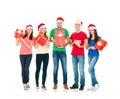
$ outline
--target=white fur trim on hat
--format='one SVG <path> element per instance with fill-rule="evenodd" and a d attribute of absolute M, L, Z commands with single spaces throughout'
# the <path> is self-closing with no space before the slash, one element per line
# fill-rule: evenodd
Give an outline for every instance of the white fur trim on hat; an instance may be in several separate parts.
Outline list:
<path fill-rule="evenodd" d="M 45 28 L 46 28 L 46 25 L 42 25 L 39 29 L 40 32 L 40 29 Z"/>
<path fill-rule="evenodd" d="M 26 30 L 29 29 L 33 29 L 33 27 L 27 27 Z"/>
<path fill-rule="evenodd" d="M 63 21 L 62 20 L 58 20 L 55 22 L 62 22 L 63 24 Z"/>
<path fill-rule="evenodd" d="M 90 30 L 96 29 L 96 27 L 92 26 L 87 29 Z"/>
<path fill-rule="evenodd" d="M 82 25 L 82 21 L 78 19 L 75 21 L 75 25 L 76 23 Z"/>

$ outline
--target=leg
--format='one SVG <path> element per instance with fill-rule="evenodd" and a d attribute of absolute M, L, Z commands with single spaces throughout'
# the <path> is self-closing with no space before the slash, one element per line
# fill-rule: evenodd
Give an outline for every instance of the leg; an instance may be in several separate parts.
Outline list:
<path fill-rule="evenodd" d="M 79 65 L 80 77 L 80 85 L 84 87 L 85 85 L 85 78 L 84 67 L 84 63 L 85 57 L 83 56 L 77 56 L 79 61 Z"/>
<path fill-rule="evenodd" d="M 20 55 L 20 59 L 22 71 L 21 70 L 22 77 L 22 81 L 24 85 L 26 83 L 25 78 L 25 56 L 24 55 Z"/>
<path fill-rule="evenodd" d="M 25 69 L 25 73 L 26 81 L 28 84 L 29 80 L 29 69 L 32 57 L 32 54 L 28 55 L 26 57 Z"/>
<path fill-rule="evenodd" d="M 41 67 L 42 57 L 40 54 L 36 54 L 36 70 L 35 75 L 36 85 L 39 86 L 39 75 Z"/>
<path fill-rule="evenodd" d="M 63 72 L 63 84 L 65 85 L 66 84 L 67 86 L 67 61 L 66 52 L 60 52 L 60 58 Z"/>
<path fill-rule="evenodd" d="M 53 51 L 53 60 L 54 66 L 53 71 L 54 83 L 55 84 L 59 83 L 58 82 L 58 78 L 57 80 L 58 73 L 59 63 L 59 55 L 57 51 Z"/>
<path fill-rule="evenodd" d="M 47 74 L 47 70 L 49 59 L 49 54 L 44 54 L 43 61 L 43 68 L 42 81 L 42 85 L 45 85 L 46 78 Z"/>
<path fill-rule="evenodd" d="M 89 61 L 90 59 L 89 64 L 89 69 L 88 70 L 91 76 L 92 86 L 96 86 L 94 85 L 99 83 L 98 82 L 95 75 L 95 68 L 96 62 L 97 62 L 99 57 L 97 56 L 88 56 Z"/>
<path fill-rule="evenodd" d="M 72 56 L 72 62 L 73 66 L 74 78 L 74 85 L 77 86 L 78 86 L 78 76 L 79 78 L 78 71 L 78 61 L 77 56 Z"/>

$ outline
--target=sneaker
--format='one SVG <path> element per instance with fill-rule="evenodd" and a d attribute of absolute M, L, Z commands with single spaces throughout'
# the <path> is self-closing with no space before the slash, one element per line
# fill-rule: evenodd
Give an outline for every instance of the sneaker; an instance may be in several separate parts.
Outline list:
<path fill-rule="evenodd" d="M 71 89 L 78 89 L 78 85 L 72 84 L 74 85 L 69 88 Z"/>
<path fill-rule="evenodd" d="M 82 84 L 79 89 L 80 90 L 84 90 L 84 86 Z"/>
<path fill-rule="evenodd" d="M 30 86 L 27 82 L 26 87 L 29 88 L 30 88 Z"/>
<path fill-rule="evenodd" d="M 64 89 L 69 89 L 67 84 L 64 84 Z"/>
<path fill-rule="evenodd" d="M 94 88 L 95 88 L 96 91 L 99 87 L 99 84 L 95 84 Z"/>
<path fill-rule="evenodd" d="M 24 90 L 25 90 L 29 89 L 27 88 L 27 84 L 24 84 Z"/>
<path fill-rule="evenodd" d="M 57 84 L 54 84 L 53 89 L 57 89 Z"/>
<path fill-rule="evenodd" d="M 88 88 L 88 91 L 92 90 L 96 90 L 100 87 L 99 86 L 97 83 L 96 85 Z"/>
<path fill-rule="evenodd" d="M 93 90 L 96 88 L 92 86 L 87 89 L 88 91 Z"/>
<path fill-rule="evenodd" d="M 39 89 L 39 85 L 36 84 L 36 89 Z"/>
<path fill-rule="evenodd" d="M 47 90 L 47 89 L 44 84 L 43 86 L 41 86 L 42 89 Z"/>

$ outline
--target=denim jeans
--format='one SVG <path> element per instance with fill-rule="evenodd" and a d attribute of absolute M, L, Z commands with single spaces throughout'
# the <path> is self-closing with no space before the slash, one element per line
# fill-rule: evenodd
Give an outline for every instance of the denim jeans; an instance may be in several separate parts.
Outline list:
<path fill-rule="evenodd" d="M 66 51 L 53 51 L 53 58 L 54 68 L 53 69 L 55 70 L 53 70 L 54 84 L 57 84 L 58 82 L 58 77 L 57 79 L 58 75 L 59 61 L 60 59 L 61 62 L 63 74 L 63 84 L 67 84 L 67 62 Z"/>
<path fill-rule="evenodd" d="M 96 86 L 94 85 L 99 83 L 98 82 L 95 75 L 95 67 L 96 63 L 98 60 L 99 56 L 92 56 L 88 55 L 89 69 L 88 70 L 90 74 L 91 78 L 92 86 Z"/>
<path fill-rule="evenodd" d="M 42 70 L 43 68 L 42 73 L 42 85 L 45 85 L 47 74 L 47 70 L 49 59 L 49 54 L 47 53 L 45 54 L 36 54 L 36 70 L 35 75 L 36 85 L 39 85 L 39 75 L 41 67 L 42 61 L 43 63 L 43 65 Z"/>
<path fill-rule="evenodd" d="M 22 82 L 25 84 L 29 82 L 29 69 L 32 57 L 32 54 L 28 54 L 30 55 L 20 55 L 20 59 L 22 70 Z"/>
<path fill-rule="evenodd" d="M 79 84 L 78 85 L 79 79 L 79 72 L 78 71 L 80 71 L 80 85 L 85 86 L 85 77 L 84 68 L 84 64 L 85 56 L 76 56 L 72 55 L 72 62 L 73 66 L 74 78 L 74 83 L 77 87 Z M 79 62 L 79 66 L 78 68 L 78 64 Z M 79 70 L 78 69 L 79 67 Z"/>

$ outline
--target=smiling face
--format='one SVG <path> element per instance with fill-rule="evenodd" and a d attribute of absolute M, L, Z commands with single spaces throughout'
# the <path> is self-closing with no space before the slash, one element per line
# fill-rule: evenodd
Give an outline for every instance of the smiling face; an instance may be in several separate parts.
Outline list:
<path fill-rule="evenodd" d="M 46 27 L 44 27 L 40 29 L 39 33 L 46 33 L 47 32 Z"/>
<path fill-rule="evenodd" d="M 62 28 L 63 22 L 58 21 L 56 24 L 57 26 L 57 28 Z"/>
<path fill-rule="evenodd" d="M 76 25 L 74 25 L 76 30 L 80 30 L 81 24 L 77 23 L 74 24 Z"/>
<path fill-rule="evenodd" d="M 26 31 L 28 34 L 29 37 L 33 31 L 33 29 L 32 28 L 28 28 L 27 30 L 26 28 Z"/>
<path fill-rule="evenodd" d="M 94 29 L 90 29 L 89 32 L 92 36 L 95 34 L 95 30 Z"/>

